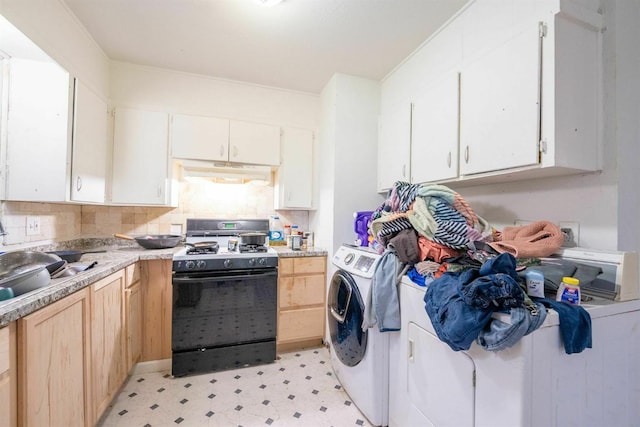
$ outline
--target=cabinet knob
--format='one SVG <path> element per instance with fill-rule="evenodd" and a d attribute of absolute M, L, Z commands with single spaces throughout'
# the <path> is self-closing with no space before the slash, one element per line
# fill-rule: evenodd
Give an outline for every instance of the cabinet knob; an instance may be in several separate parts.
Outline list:
<path fill-rule="evenodd" d="M 220 147 L 220 157 L 224 157 L 225 152 L 225 148 L 223 144 L 221 144 Z"/>
<path fill-rule="evenodd" d="M 465 149 L 465 163 L 469 164 L 469 146 L 467 145 Z"/>
<path fill-rule="evenodd" d="M 76 185 L 76 191 L 80 191 L 82 187 L 82 180 L 80 176 L 77 176 Z"/>

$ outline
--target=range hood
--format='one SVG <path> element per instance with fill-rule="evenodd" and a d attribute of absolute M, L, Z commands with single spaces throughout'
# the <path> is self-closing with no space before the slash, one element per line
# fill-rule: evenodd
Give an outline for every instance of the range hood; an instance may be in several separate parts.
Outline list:
<path fill-rule="evenodd" d="M 182 177 L 186 179 L 194 178 L 216 182 L 231 183 L 243 183 L 251 181 L 256 181 L 271 182 L 271 176 L 272 168 L 269 166 L 256 165 L 238 164 L 223 162 L 192 160 L 180 160 L 179 164 L 182 170 Z"/>

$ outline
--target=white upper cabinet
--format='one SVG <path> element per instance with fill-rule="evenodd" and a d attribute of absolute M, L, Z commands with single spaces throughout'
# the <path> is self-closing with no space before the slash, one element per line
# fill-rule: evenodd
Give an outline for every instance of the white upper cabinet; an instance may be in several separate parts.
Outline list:
<path fill-rule="evenodd" d="M 280 127 L 278 126 L 204 116 L 173 114 L 171 120 L 171 152 L 173 158 L 212 161 L 218 161 L 248 164 L 278 166 L 280 159 Z"/>
<path fill-rule="evenodd" d="M 458 171 L 458 125 L 459 73 L 450 71 L 443 79 L 439 80 L 420 93 L 414 102 L 411 126 L 411 182 L 418 183 L 444 180 L 457 177 Z"/>
<path fill-rule="evenodd" d="M 69 177 L 72 80 L 68 72 L 50 60 L 14 58 L 9 59 L 7 132 L 6 143 L 6 177 L 5 200 L 62 202 L 69 199 Z"/>
<path fill-rule="evenodd" d="M 305 129 L 284 128 L 282 139 L 282 161 L 277 173 L 277 181 L 275 187 L 275 209 L 313 209 L 313 132 Z"/>
<path fill-rule="evenodd" d="M 600 167 L 601 122 L 602 116 L 600 97 L 602 60 L 601 55 L 602 16 L 583 2 L 506 0 L 502 2 L 477 0 L 469 3 L 466 8 L 385 79 L 382 86 L 382 124 L 379 151 L 379 190 L 387 188 L 403 176 L 395 171 L 405 168 L 407 155 L 411 160 L 411 182 L 471 183 L 475 184 L 598 171 Z M 411 121 L 401 121 L 385 115 L 400 98 L 409 98 L 414 106 Z M 407 131 L 411 136 L 409 155 L 406 148 Z M 401 141 L 394 154 L 391 140 Z"/>
<path fill-rule="evenodd" d="M 279 126 L 269 125 L 235 120 L 231 120 L 229 131 L 229 161 L 239 163 L 278 166 L 280 163 L 280 142 L 281 132 Z"/>
<path fill-rule="evenodd" d="M 169 166 L 168 146 L 169 132 L 169 113 L 147 111 L 124 108 L 117 108 L 115 112 L 111 198 L 111 202 L 115 204 L 144 205 L 172 205 L 171 192 L 171 178 Z"/>
<path fill-rule="evenodd" d="M 463 68 L 461 76 L 460 116 L 460 147 L 461 153 L 460 174 L 465 175 L 539 164 L 540 94 L 541 40 L 538 25 L 532 24 L 529 28 Z"/>
<path fill-rule="evenodd" d="M 77 202 L 100 203 L 105 203 L 108 150 L 108 111 L 106 102 L 76 78 L 75 83 L 74 117 L 73 124 L 72 158 L 71 177 L 71 200 Z"/>
<path fill-rule="evenodd" d="M 409 181 L 410 177 L 411 121 L 411 104 L 408 102 L 401 104 L 395 108 L 387 110 L 383 109 L 381 114 L 379 126 L 378 157 L 378 180 L 377 187 L 378 191 L 383 191 L 392 187 L 394 182 L 399 181 Z"/>
<path fill-rule="evenodd" d="M 220 118 L 190 115 L 174 114 L 171 118 L 171 147 L 172 157 L 178 159 L 190 159 L 214 161 L 229 161 L 229 120 Z"/>

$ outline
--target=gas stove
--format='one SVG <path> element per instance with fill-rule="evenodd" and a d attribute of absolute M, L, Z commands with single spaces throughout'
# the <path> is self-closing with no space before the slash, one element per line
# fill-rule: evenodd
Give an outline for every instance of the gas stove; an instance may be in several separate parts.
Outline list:
<path fill-rule="evenodd" d="M 173 255 L 173 272 L 180 272 L 228 270 L 239 270 L 273 268 L 278 265 L 277 252 L 273 249 L 266 245 L 245 245 L 239 244 L 239 235 L 245 233 L 268 233 L 269 220 L 231 220 L 209 219 L 187 219 L 185 247 Z"/>

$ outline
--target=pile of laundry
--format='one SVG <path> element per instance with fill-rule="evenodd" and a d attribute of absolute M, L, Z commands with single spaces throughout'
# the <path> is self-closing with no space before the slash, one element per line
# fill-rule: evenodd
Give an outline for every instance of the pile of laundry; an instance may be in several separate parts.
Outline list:
<path fill-rule="evenodd" d="M 401 325 L 397 285 L 404 274 L 416 283 L 427 288 L 425 296 L 425 308 L 439 338 L 456 351 L 469 349 L 474 341 L 487 350 L 496 351 L 512 346 L 523 336 L 532 332 L 544 322 L 548 307 L 558 311 L 566 353 L 576 353 L 591 347 L 591 322 L 589 314 L 581 306 L 573 306 L 546 298 L 532 298 L 525 294 L 523 280 L 516 270 L 535 262 L 537 258 L 550 256 L 561 247 L 564 239 L 559 227 L 548 221 L 537 221 L 520 227 L 506 227 L 500 231 L 476 214 L 469 204 L 455 191 L 443 185 L 431 184 L 413 184 L 397 181 L 391 189 L 385 202 L 373 213 L 370 231 L 379 245 L 378 249 L 382 256 L 374 274 L 371 291 L 367 297 L 363 329 L 377 326 L 381 332 L 399 330 Z M 495 312 L 510 313 L 510 322 L 503 322 L 491 316 Z"/>

